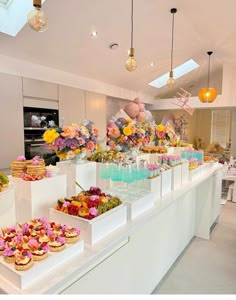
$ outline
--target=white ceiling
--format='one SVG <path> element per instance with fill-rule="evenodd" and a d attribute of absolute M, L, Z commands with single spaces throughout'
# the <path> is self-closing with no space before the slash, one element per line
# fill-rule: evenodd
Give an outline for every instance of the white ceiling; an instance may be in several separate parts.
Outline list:
<path fill-rule="evenodd" d="M 206 52 L 210 50 L 214 51 L 211 60 L 211 83 L 220 89 L 222 67 L 224 63 L 236 64 L 236 20 L 235 16 L 236 0 L 134 0 L 134 44 L 138 66 L 136 72 L 128 72 L 124 66 L 127 59 L 127 52 L 130 45 L 130 0 L 48 0 L 43 4 L 43 9 L 48 17 L 49 23 L 49 29 L 42 33 L 35 33 L 27 25 L 13 38 L 0 32 L 0 54 L 9 56 L 58 69 L 98 80 L 128 89 L 158 97 L 170 97 L 175 95 L 175 90 L 170 90 L 166 87 L 159 89 L 148 86 L 149 82 L 169 71 L 170 66 L 171 27 L 172 17 L 169 9 L 176 7 L 178 11 L 175 17 L 174 68 L 192 57 L 201 67 L 176 81 L 176 87 L 183 87 L 193 93 L 197 89 L 199 80 L 202 84 L 206 83 L 208 59 Z M 119 49 L 112 51 L 108 47 L 111 42 L 116 42 L 120 45 Z M 96 38 L 92 39 L 90 33 L 93 29 L 99 33 Z M 156 64 L 153 68 L 149 67 L 152 61 Z"/>

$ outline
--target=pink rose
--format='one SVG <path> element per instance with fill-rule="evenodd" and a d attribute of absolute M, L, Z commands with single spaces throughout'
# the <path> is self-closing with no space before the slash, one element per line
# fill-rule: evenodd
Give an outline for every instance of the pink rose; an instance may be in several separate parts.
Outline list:
<path fill-rule="evenodd" d="M 93 151 L 95 147 L 94 143 L 91 141 L 90 140 L 87 144 L 87 149 L 91 151 Z"/>
<path fill-rule="evenodd" d="M 112 137 L 117 138 L 120 136 L 120 131 L 118 127 L 108 127 L 107 130 L 107 135 Z"/>

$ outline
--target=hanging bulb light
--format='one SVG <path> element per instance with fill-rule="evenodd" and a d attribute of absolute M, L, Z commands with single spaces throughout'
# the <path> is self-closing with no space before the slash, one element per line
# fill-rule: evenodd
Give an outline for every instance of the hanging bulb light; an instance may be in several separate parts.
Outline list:
<path fill-rule="evenodd" d="M 210 77 L 210 57 L 213 53 L 212 51 L 208 51 L 207 54 L 209 55 L 208 70 L 208 84 L 207 88 L 201 88 L 198 93 L 198 96 L 201 102 L 206 103 L 211 103 L 216 99 L 217 95 L 218 94 L 216 89 L 215 88 L 211 88 L 209 87 Z"/>
<path fill-rule="evenodd" d="M 127 70 L 130 71 L 134 71 L 137 67 L 137 63 L 134 56 L 133 39 L 133 0 L 131 0 L 131 46 L 129 52 L 129 56 L 128 60 L 127 60 L 125 65 Z"/>
<path fill-rule="evenodd" d="M 48 21 L 46 16 L 41 8 L 42 4 L 41 5 L 41 0 L 33 0 L 33 5 L 35 8 L 34 10 L 29 13 L 27 17 L 28 19 L 28 24 L 30 27 L 32 29 L 37 32 L 41 32 L 45 31 L 48 27 Z"/>
<path fill-rule="evenodd" d="M 171 69 L 169 73 L 169 78 L 167 82 L 167 86 L 170 88 L 174 86 L 175 83 L 173 71 L 173 52 L 174 36 L 174 15 L 177 11 L 177 9 L 176 8 L 172 8 L 170 11 L 173 16 L 172 21 L 172 33 L 171 50 Z"/>

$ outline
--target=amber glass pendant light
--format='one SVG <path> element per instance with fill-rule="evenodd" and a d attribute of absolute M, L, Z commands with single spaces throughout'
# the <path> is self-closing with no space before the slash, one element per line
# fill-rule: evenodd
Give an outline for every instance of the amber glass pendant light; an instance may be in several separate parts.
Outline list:
<path fill-rule="evenodd" d="M 210 77 L 210 58 L 213 53 L 212 51 L 208 51 L 207 54 L 209 55 L 208 70 L 208 83 L 207 87 L 201 88 L 198 93 L 198 96 L 201 102 L 206 103 L 211 103 L 216 99 L 217 95 L 218 94 L 216 89 L 215 88 L 211 88 L 209 87 Z"/>

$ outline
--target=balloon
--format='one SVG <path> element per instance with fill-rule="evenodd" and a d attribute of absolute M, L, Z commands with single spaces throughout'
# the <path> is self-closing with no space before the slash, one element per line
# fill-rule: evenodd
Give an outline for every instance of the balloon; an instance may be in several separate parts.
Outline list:
<path fill-rule="evenodd" d="M 145 105 L 142 103 L 138 103 L 140 113 L 141 111 L 142 113 L 145 109 Z"/>
<path fill-rule="evenodd" d="M 147 119 L 146 118 L 146 113 L 144 112 L 140 112 L 137 117 L 137 120 L 140 121 Z"/>
<path fill-rule="evenodd" d="M 132 102 L 128 103 L 125 107 L 124 111 L 129 115 L 129 117 L 133 119 L 134 118 L 139 114 L 139 107 L 136 103 Z"/>
<path fill-rule="evenodd" d="M 147 110 L 145 110 L 146 115 L 146 119 L 149 123 L 150 122 L 152 121 L 152 117 L 153 117 L 151 112 Z"/>
<path fill-rule="evenodd" d="M 138 97 L 134 99 L 133 102 L 137 104 L 141 103 L 140 97 L 139 99 Z"/>

